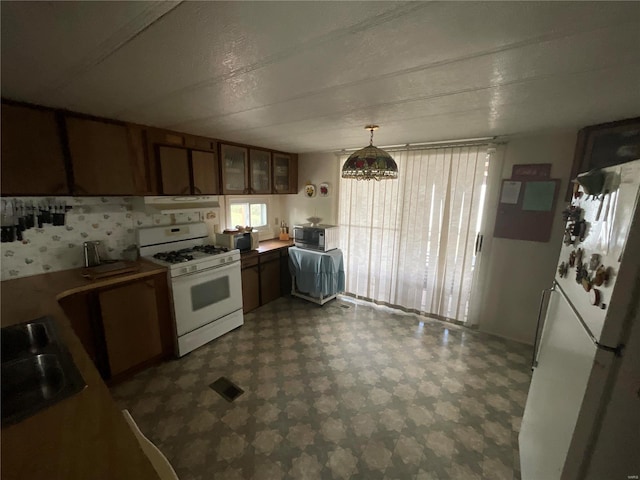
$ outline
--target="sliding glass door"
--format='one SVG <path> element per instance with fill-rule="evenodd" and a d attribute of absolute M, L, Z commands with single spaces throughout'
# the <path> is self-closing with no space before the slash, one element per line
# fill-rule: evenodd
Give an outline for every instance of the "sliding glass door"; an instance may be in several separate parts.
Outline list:
<path fill-rule="evenodd" d="M 442 318 L 466 322 L 469 314 L 469 303 L 477 261 L 476 250 L 485 194 L 489 158 L 486 145 L 476 146 L 401 151 L 392 153 L 399 169 L 399 180 L 369 181 L 340 180 L 339 195 L 339 222 L 341 229 L 341 247 L 344 253 L 346 276 L 346 291 L 359 297 Z"/>

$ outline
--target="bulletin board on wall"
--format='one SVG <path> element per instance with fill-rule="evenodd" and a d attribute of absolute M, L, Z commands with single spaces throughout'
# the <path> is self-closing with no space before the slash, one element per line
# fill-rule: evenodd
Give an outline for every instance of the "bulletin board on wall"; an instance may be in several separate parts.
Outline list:
<path fill-rule="evenodd" d="M 494 237 L 541 242 L 548 242 L 550 238 L 561 180 L 549 178 L 551 164 L 537 164 L 533 165 L 514 165 L 511 179 L 503 179 L 494 231 Z"/>

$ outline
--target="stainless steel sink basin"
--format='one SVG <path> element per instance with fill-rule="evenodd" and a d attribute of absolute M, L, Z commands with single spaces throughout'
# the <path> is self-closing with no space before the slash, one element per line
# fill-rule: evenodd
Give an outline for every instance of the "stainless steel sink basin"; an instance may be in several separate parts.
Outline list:
<path fill-rule="evenodd" d="M 50 317 L 44 317 L 27 323 L 4 328 L 0 331 L 2 351 L 1 378 L 1 408 L 2 426 L 16 423 L 36 413 L 40 410 L 74 394 L 82 390 L 85 384 L 71 356 L 57 336 L 55 324 Z"/>
<path fill-rule="evenodd" d="M 30 322 L 32 323 L 22 324 L 6 328 L 2 330 L 1 343 L 1 359 L 3 363 L 13 360 L 29 353 L 35 354 L 41 351 L 49 345 L 52 341 L 52 334 L 49 332 L 45 323 Z"/>
<path fill-rule="evenodd" d="M 48 354 L 39 354 L 2 365 L 1 395 L 3 416 L 13 416 L 23 410 L 25 405 L 39 405 L 47 402 L 61 392 L 65 385 L 64 373 L 56 355 Z"/>

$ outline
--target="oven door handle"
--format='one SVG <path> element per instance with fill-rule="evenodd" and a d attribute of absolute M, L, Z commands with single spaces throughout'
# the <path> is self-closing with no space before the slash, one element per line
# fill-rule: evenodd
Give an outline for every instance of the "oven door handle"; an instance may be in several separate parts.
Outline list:
<path fill-rule="evenodd" d="M 203 279 L 209 277 L 214 277 L 219 276 L 223 273 L 237 268 L 239 272 L 240 261 L 235 261 L 230 263 L 202 270 L 192 272 L 177 276 L 172 278 L 172 282 L 176 283 L 180 283 L 192 280 L 194 276 L 201 275 Z"/>

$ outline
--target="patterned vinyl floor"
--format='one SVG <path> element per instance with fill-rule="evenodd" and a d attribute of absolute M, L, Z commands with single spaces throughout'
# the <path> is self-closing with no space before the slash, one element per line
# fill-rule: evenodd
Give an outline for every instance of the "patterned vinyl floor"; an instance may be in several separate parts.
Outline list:
<path fill-rule="evenodd" d="M 181 480 L 232 479 L 506 479 L 519 478 L 517 436 L 530 379 L 530 347 L 436 321 L 344 299 L 321 306 L 285 296 L 245 316 L 244 326 L 183 357 L 147 370 L 111 390 L 122 409 L 127 407 L 143 432 L 169 459 Z M 208 386 L 221 376 L 226 376 L 246 392 L 230 403 Z"/>

